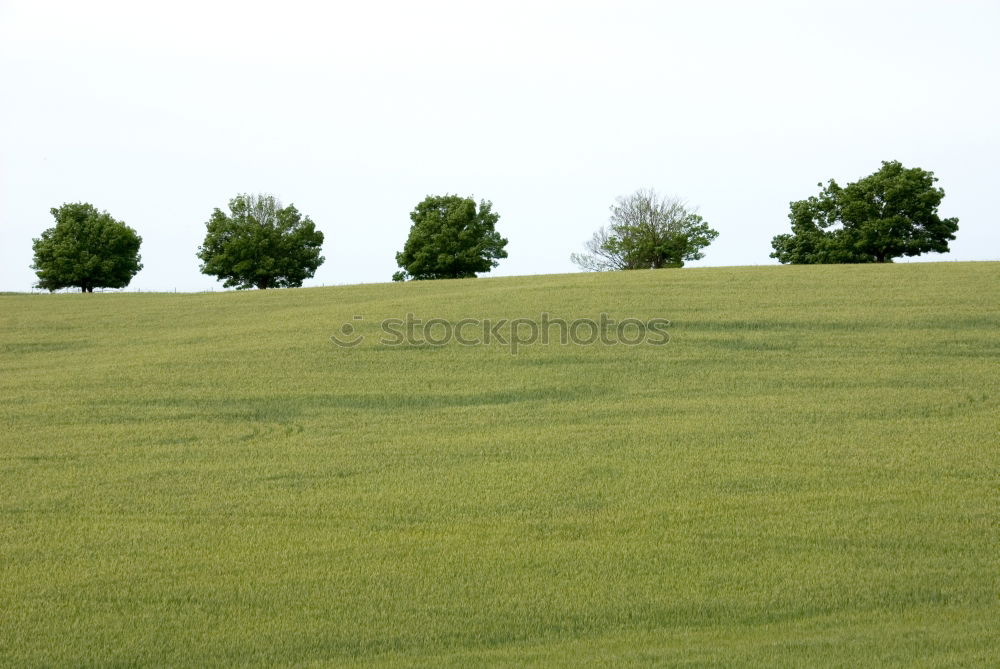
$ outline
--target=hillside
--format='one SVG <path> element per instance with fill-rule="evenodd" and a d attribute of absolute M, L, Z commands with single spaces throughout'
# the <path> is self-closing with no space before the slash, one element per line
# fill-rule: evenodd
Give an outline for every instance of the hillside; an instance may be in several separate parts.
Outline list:
<path fill-rule="evenodd" d="M 239 293 L 0 295 L 0 666 L 106 665 L 419 666 L 534 665 L 987 665 L 1000 655 L 1000 334 L 1000 263 L 920 263 L 899 265 L 718 268 L 425 282 Z M 434 337 L 465 319 L 462 335 L 479 339 L 501 319 L 541 319 L 568 322 L 669 319 L 669 340 L 641 344 L 524 342 L 513 352 L 506 324 L 481 345 L 385 342 L 384 319 L 440 319 Z M 337 346 L 330 336 L 363 338 L 356 346 Z"/>

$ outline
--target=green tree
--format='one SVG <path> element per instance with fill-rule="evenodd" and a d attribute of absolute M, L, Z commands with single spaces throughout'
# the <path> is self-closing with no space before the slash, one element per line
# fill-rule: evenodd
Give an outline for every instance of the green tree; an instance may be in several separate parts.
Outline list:
<path fill-rule="evenodd" d="M 142 240 L 135 230 L 88 203 L 70 203 L 50 210 L 57 225 L 44 231 L 40 238 L 33 239 L 34 262 L 31 266 L 36 272 L 39 287 L 51 291 L 68 287 L 79 287 L 82 292 L 93 292 L 94 288 L 124 288 L 142 267 L 139 251 Z"/>
<path fill-rule="evenodd" d="M 933 185 L 937 180 L 932 172 L 917 168 L 905 169 L 899 161 L 884 161 L 878 171 L 842 188 L 832 178 L 818 195 L 790 203 L 791 233 L 773 237 L 771 256 L 781 262 L 797 264 L 891 262 L 894 257 L 919 255 L 928 252 L 948 252 L 948 240 L 954 240 L 958 225 L 958 218 L 939 218 L 938 208 L 944 196 L 944 190 Z"/>
<path fill-rule="evenodd" d="M 304 280 L 312 277 L 325 259 L 320 254 L 324 236 L 309 217 L 303 218 L 293 204 L 283 208 L 275 196 L 263 195 L 241 194 L 229 201 L 229 215 L 216 208 L 208 222 L 206 236 L 197 253 L 198 258 L 202 260 L 201 271 L 224 281 L 224 286 L 240 289 L 256 288 L 260 289 L 301 286 Z"/>
<path fill-rule="evenodd" d="M 702 217 L 690 210 L 684 202 L 676 198 L 661 197 L 652 189 L 641 189 L 628 196 L 619 197 L 611 207 L 609 226 L 600 228 L 585 245 L 587 253 L 572 253 L 570 259 L 583 269 L 594 271 L 682 267 L 685 261 L 701 259 L 704 255 L 701 250 L 718 237 L 718 232 L 708 226 Z"/>
<path fill-rule="evenodd" d="M 483 200 L 478 207 L 472 197 L 464 198 L 455 195 L 427 196 L 410 214 L 412 223 L 408 238 L 402 251 L 396 254 L 397 264 L 403 269 L 393 275 L 393 281 L 474 277 L 476 273 L 487 272 L 498 265 L 498 259 L 507 257 L 506 247 L 507 241 L 494 229 L 500 216 L 492 211 L 492 202 Z"/>

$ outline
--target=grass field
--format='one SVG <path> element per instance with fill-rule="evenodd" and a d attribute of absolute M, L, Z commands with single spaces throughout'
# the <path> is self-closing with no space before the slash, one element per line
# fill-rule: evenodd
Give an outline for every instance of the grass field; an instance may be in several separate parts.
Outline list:
<path fill-rule="evenodd" d="M 577 666 L 583 664 L 626 666 L 997 666 L 1000 646 L 1000 262 L 890 265 L 687 269 L 206 294 L 2 295 L 0 306 L 0 666 Z M 537 318 L 544 311 L 554 318 L 670 319 L 667 345 L 525 345 L 514 355 L 502 343 L 388 346 L 378 339 L 385 318 Z M 355 347 L 337 347 L 330 339 L 348 322 L 365 338 Z"/>

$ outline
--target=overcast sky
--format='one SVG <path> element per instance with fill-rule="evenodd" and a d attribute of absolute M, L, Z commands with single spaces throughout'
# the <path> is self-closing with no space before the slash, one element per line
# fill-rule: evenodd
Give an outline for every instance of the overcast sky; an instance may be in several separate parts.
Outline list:
<path fill-rule="evenodd" d="M 643 186 L 684 198 L 721 234 L 695 266 L 770 264 L 770 238 L 789 230 L 788 203 L 818 193 L 817 182 L 835 178 L 842 184 L 873 173 L 884 159 L 934 171 L 947 194 L 939 213 L 961 219 L 950 254 L 922 256 L 934 260 L 1000 260 L 997 195 L 1000 190 L 1000 2 L 610 2 L 564 1 L 188 2 L 0 0 L 0 290 L 28 291 L 33 284 L 31 239 L 55 223 L 48 210 L 67 202 L 88 201 L 140 232 L 144 267 L 129 289 L 190 291 L 222 287 L 214 278 L 200 275 L 195 254 L 211 212 L 239 192 L 270 192 L 312 218 L 325 234 L 325 262 L 309 285 L 389 281 L 409 230 L 409 211 L 428 194 L 454 193 L 492 200 L 509 253 L 493 276 L 576 271 L 569 258 L 603 224 L 613 199 Z"/>

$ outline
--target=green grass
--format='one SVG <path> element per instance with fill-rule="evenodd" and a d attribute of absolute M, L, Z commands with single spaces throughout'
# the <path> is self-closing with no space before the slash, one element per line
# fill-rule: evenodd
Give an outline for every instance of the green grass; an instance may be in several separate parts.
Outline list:
<path fill-rule="evenodd" d="M 2 666 L 483 666 L 674 665 L 697 666 L 995 666 L 1000 640 L 1000 263 L 665 270 L 211 294 L 2 295 L 0 307 L 0 660 Z M 378 322 L 409 313 L 423 319 L 539 317 L 670 319 L 670 342 L 664 346 L 528 345 L 512 356 L 507 346 L 380 346 Z M 338 348 L 329 339 L 346 322 L 357 324 L 367 339 L 356 348 Z"/>

